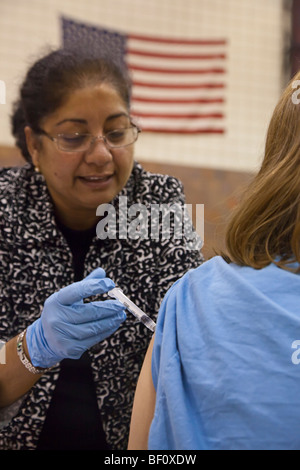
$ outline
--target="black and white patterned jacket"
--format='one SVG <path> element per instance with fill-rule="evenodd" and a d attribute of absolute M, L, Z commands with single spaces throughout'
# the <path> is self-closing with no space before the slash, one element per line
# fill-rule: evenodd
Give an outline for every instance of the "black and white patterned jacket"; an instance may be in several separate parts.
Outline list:
<path fill-rule="evenodd" d="M 35 172 L 30 164 L 20 168 L 1 169 L 0 177 L 0 339 L 7 340 L 15 336 L 40 316 L 45 299 L 51 294 L 74 280 L 71 251 L 55 222 L 52 203 L 43 177 Z M 137 305 L 155 319 L 162 299 L 168 288 L 189 269 L 198 266 L 203 260 L 200 251 L 192 251 L 186 248 L 184 239 L 154 240 L 150 237 L 136 239 L 110 239 L 100 240 L 96 235 L 85 260 L 85 275 L 100 266 L 105 269 L 107 276 L 112 278 Z M 115 334 L 90 351 L 93 373 L 96 385 L 98 403 L 107 440 L 112 449 L 126 449 L 132 402 L 139 372 L 151 334 L 142 324 L 137 323 L 132 315 L 128 315 L 127 319 Z M 24 450 L 35 448 L 59 373 L 59 365 L 43 376 L 22 400 L 17 413 L 0 432 L 0 449 Z M 128 206 L 138 202 L 144 205 L 184 203 L 181 183 L 173 177 L 148 173 L 137 162 L 126 186 L 113 202 L 116 208 L 120 194 L 127 197 Z"/>

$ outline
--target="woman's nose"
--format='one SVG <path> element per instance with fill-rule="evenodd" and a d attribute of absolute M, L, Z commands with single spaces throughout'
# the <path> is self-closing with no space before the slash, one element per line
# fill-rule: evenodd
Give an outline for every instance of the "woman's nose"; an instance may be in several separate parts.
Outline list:
<path fill-rule="evenodd" d="M 102 165 L 112 160 L 112 155 L 111 151 L 108 147 L 105 142 L 105 137 L 100 136 L 96 136 L 93 140 L 90 147 L 85 153 L 85 161 L 88 163 L 94 163 L 100 165 Z"/>

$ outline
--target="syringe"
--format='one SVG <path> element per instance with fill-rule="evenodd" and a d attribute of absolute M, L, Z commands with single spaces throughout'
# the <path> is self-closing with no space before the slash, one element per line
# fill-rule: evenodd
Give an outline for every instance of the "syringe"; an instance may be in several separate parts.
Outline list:
<path fill-rule="evenodd" d="M 126 296 L 120 288 L 116 287 L 109 291 L 108 290 L 108 295 L 120 301 L 132 314 L 148 328 L 153 332 L 155 331 L 156 325 L 154 321 L 138 307 Z"/>

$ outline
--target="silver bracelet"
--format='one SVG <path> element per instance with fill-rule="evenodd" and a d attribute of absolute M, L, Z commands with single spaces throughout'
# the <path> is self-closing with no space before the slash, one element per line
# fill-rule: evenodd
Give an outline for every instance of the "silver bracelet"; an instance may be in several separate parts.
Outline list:
<path fill-rule="evenodd" d="M 20 359 L 20 360 L 27 370 L 34 374 L 42 374 L 52 369 L 53 368 L 40 368 L 34 367 L 32 363 L 28 360 L 25 354 L 23 346 L 23 339 L 26 333 L 26 329 L 18 336 L 17 341 L 17 352 Z"/>

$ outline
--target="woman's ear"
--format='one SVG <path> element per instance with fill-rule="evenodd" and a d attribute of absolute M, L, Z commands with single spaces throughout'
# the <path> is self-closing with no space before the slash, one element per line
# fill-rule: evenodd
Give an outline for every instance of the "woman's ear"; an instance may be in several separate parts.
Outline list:
<path fill-rule="evenodd" d="M 40 153 L 41 143 L 38 139 L 38 138 L 34 133 L 32 129 L 28 126 L 27 125 L 24 129 L 27 147 L 29 152 L 31 156 L 32 161 L 35 168 L 39 168 L 39 157 Z"/>

